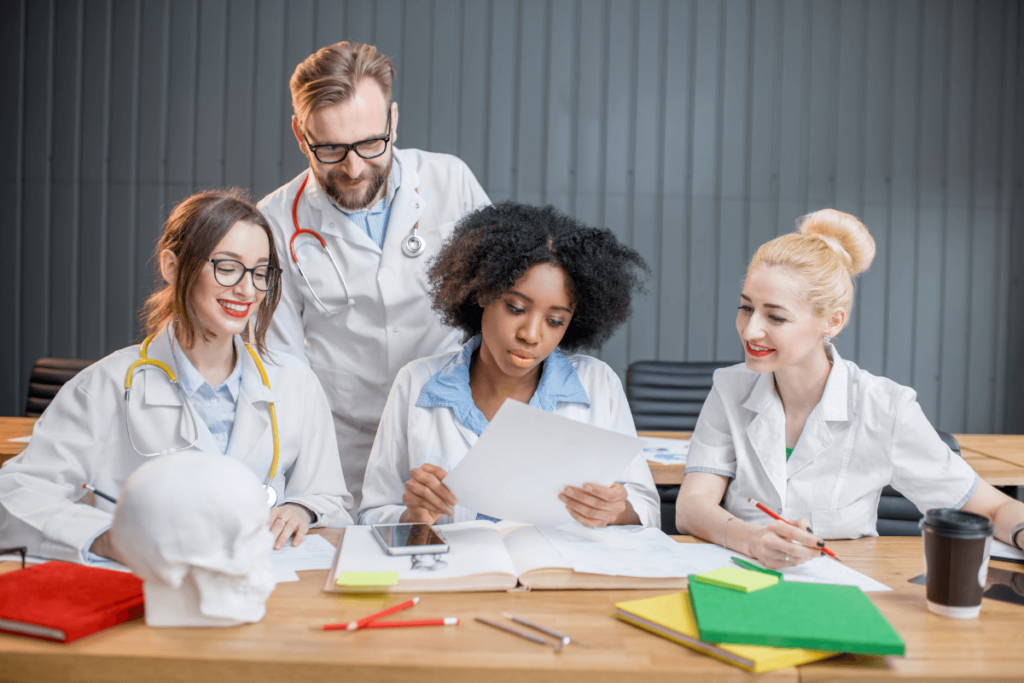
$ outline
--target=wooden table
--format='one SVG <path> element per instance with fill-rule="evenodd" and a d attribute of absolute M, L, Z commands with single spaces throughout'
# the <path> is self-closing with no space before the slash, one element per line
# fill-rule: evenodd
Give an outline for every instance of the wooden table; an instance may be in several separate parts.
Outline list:
<path fill-rule="evenodd" d="M 18 417 L 0 417 L 0 464 L 25 449 L 27 444 L 19 442 L 13 442 L 9 439 L 30 435 L 36 418 Z"/>
<path fill-rule="evenodd" d="M 958 434 L 954 435 L 961 447 L 961 455 L 967 461 L 983 480 L 994 486 L 1024 486 L 1024 435 L 982 435 Z M 681 484 L 685 466 L 649 463 L 657 485 L 675 485 Z M 653 431 L 640 431 L 639 436 L 685 439 L 690 438 L 691 432 Z"/>
<path fill-rule="evenodd" d="M 67 646 L 0 634 L 0 681 L 215 681 L 219 683 L 267 681 L 388 681 L 394 683 L 544 681 L 600 683 L 606 681 L 753 681 L 752 675 L 614 619 L 614 602 L 661 594 L 665 591 L 594 591 L 426 594 L 408 618 L 460 616 L 460 626 L 349 633 L 312 630 L 324 623 L 352 620 L 404 599 L 400 596 L 343 596 L 321 592 L 327 571 L 300 572 L 301 582 L 280 584 L 268 601 L 266 618 L 257 624 L 224 629 L 148 629 L 141 620 L 119 626 Z M 849 565 L 893 587 L 893 592 L 868 594 L 908 643 L 906 658 L 842 656 L 834 660 L 759 675 L 756 680 L 797 681 L 894 676 L 910 679 L 946 679 L 1019 678 L 1024 676 L 1024 647 L 1020 647 L 1024 607 L 985 599 L 979 619 L 962 621 L 935 616 L 926 610 L 923 587 L 906 583 L 922 571 L 920 538 L 868 538 L 829 543 Z M 473 622 L 474 615 L 497 617 L 507 611 L 548 625 L 595 644 L 593 649 L 570 646 L 559 654 Z M 1001 568 L 1024 572 L 1022 565 L 992 563 Z M 326 530 L 325 536 L 335 543 L 341 530 Z M 9 571 L 18 565 L 2 562 L 0 571 Z"/>

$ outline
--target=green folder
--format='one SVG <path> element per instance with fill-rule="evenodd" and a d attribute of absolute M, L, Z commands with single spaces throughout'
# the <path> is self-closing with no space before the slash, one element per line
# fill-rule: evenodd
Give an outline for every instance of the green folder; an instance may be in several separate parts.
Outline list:
<path fill-rule="evenodd" d="M 696 581 L 690 576 L 689 591 L 701 639 L 705 642 L 755 645 L 782 648 L 800 648 L 875 655 L 904 655 L 906 646 L 900 636 L 864 593 L 858 587 L 783 581 L 774 586 L 749 593 L 744 593 Z"/>

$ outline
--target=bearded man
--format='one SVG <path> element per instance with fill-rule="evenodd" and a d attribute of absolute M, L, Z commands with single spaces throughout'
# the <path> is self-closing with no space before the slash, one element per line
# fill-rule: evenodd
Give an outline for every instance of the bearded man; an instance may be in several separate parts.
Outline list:
<path fill-rule="evenodd" d="M 395 66 L 372 45 L 343 42 L 322 48 L 298 65 L 290 81 L 293 106 L 292 130 L 310 168 L 264 198 L 259 205 L 273 228 L 283 270 L 281 299 L 267 337 L 267 345 L 307 360 L 321 383 L 331 406 L 342 467 L 353 501 L 352 513 L 359 509 L 364 471 L 389 390 L 398 371 L 411 360 L 454 350 L 461 344 L 459 333 L 444 327 L 431 309 L 426 273 L 429 262 L 462 215 L 490 201 L 466 164 L 454 156 L 395 147 L 400 112 L 392 97 Z"/>

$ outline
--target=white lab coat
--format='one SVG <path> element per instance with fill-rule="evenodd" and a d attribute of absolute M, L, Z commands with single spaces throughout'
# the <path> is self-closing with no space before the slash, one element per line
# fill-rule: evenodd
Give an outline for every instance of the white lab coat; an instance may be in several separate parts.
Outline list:
<path fill-rule="evenodd" d="M 91 505 L 81 503 L 84 482 L 116 498 L 129 475 L 148 459 L 135 452 L 125 429 L 124 377 L 130 365 L 140 357 L 138 345 L 120 350 L 95 363 L 63 386 L 36 424 L 27 450 L 0 468 L 0 546 L 28 546 L 30 554 L 68 561 L 82 561 L 93 540 L 111 525 L 114 505 L 97 496 Z M 345 526 L 353 521 L 345 509 L 352 504 L 337 460 L 335 439 L 325 398 L 317 379 L 301 361 L 279 352 L 263 360 L 272 390 L 266 389 L 251 355 L 243 351 L 241 380 L 233 428 L 226 455 L 248 465 L 262 483 L 269 473 L 274 452 L 268 402 L 275 401 L 280 439 L 279 463 L 273 483 L 279 503 L 296 502 L 318 514 L 317 526 Z M 140 451 L 150 453 L 188 445 L 195 436 L 193 423 L 182 406 L 181 397 L 163 372 L 149 365 L 136 370 L 132 384 L 130 414 L 133 438 Z M 156 334 L 148 349 L 148 357 L 175 367 L 167 333 Z M 199 438 L 195 448 L 219 454 L 219 449 L 203 420 L 198 420 Z M 188 505 L 193 493 L 181 490 L 181 505 Z"/>
<path fill-rule="evenodd" d="M 327 198 L 311 174 L 298 206 L 299 227 L 320 233 L 337 262 L 350 291 L 347 299 L 322 248 L 301 247 L 297 253 L 321 300 L 332 310 L 326 311 L 317 303 L 290 255 L 289 242 L 294 232 L 292 204 L 307 170 L 258 203 L 273 228 L 283 270 L 282 294 L 268 338 L 268 346 L 306 359 L 322 383 L 333 415 L 342 466 L 356 506 L 358 504 L 366 463 L 390 387 L 398 371 L 411 360 L 459 348 L 459 333 L 443 326 L 431 308 L 425 271 L 460 217 L 490 201 L 466 164 L 454 156 L 414 150 L 394 150 L 395 163 L 400 166 L 401 183 L 392 201 L 390 217 L 382 250 Z M 411 259 L 403 254 L 402 243 L 410 234 L 415 223 L 426 248 L 421 256 Z"/>
<path fill-rule="evenodd" d="M 402 497 L 411 469 L 429 462 L 449 472 L 462 460 L 479 437 L 459 421 L 450 407 L 420 407 L 416 405 L 424 385 L 453 357 L 463 352 L 455 352 L 417 360 L 404 367 L 396 379 L 388 399 L 366 471 L 359 521 L 363 524 L 396 523 L 405 509 Z M 635 437 L 636 432 L 627 400 L 618 377 L 608 365 L 598 359 L 584 355 L 571 355 L 566 357 L 574 367 L 590 401 L 589 407 L 582 403 L 558 402 L 553 412 L 558 415 Z M 660 501 L 650 469 L 641 453 L 618 478 L 628 492 L 627 498 L 644 526 L 660 528 Z M 477 512 L 456 504 L 454 516 L 439 517 L 438 524 L 475 520 Z"/>
<path fill-rule="evenodd" d="M 771 520 L 746 500 L 751 497 L 788 519 L 807 518 L 816 535 L 828 539 L 876 536 L 877 508 L 882 489 L 890 484 L 923 511 L 941 507 L 961 507 L 977 491 L 978 475 L 944 444 L 923 413 L 914 390 L 860 369 L 855 363 L 842 360 L 832 344 L 825 345 L 833 364 L 822 398 L 808 418 L 788 463 L 785 456 L 785 416 L 771 373 L 756 374 L 742 364 L 718 370 L 691 439 L 686 472 L 708 472 L 732 478 L 721 504 L 734 516 L 762 526 Z"/>

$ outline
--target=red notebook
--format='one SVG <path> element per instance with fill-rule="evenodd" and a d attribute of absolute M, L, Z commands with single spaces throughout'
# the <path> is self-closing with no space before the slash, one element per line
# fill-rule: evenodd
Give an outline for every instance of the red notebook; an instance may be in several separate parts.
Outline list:
<path fill-rule="evenodd" d="M 70 642 L 104 629 L 142 616 L 144 612 L 142 581 L 129 573 L 56 561 L 51 561 L 0 575 L 0 631 L 61 642 Z"/>

